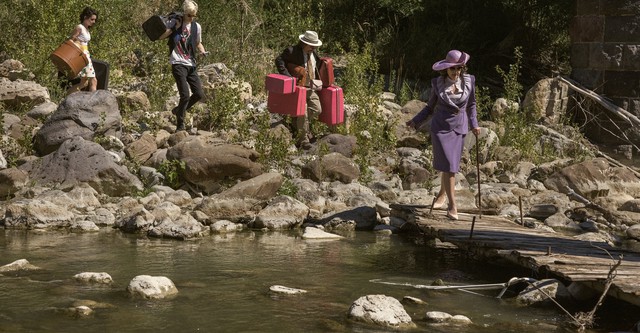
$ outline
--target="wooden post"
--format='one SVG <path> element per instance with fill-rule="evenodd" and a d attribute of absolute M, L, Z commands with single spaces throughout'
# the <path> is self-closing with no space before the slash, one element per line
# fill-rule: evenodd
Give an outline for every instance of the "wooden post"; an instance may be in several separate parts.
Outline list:
<path fill-rule="evenodd" d="M 437 196 L 433 196 L 435 197 L 433 198 L 431 206 L 429 210 L 429 215 L 431 215 L 433 210 L 433 207 L 437 198 Z"/>
<path fill-rule="evenodd" d="M 471 228 L 469 238 L 471 241 L 473 234 L 476 218 L 476 216 L 473 216 Z"/>
<path fill-rule="evenodd" d="M 523 214 L 522 205 L 522 200 L 520 195 L 519 198 L 519 206 L 520 220 L 520 224 L 524 226 Z"/>

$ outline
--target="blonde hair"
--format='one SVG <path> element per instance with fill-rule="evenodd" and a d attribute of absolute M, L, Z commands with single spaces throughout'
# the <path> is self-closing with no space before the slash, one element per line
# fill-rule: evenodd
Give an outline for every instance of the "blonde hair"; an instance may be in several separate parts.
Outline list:
<path fill-rule="evenodd" d="M 191 14 L 193 15 L 197 14 L 198 8 L 198 4 L 191 0 L 185 0 L 183 4 L 183 10 L 185 14 Z"/>

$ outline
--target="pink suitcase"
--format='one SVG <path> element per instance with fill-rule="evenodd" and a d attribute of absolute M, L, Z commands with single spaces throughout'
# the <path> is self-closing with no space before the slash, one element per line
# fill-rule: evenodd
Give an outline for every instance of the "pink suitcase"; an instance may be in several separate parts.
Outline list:
<path fill-rule="evenodd" d="M 336 125 L 344 122 L 344 97 L 342 88 L 334 85 L 333 86 L 327 87 L 319 91 L 318 94 L 322 108 L 322 112 L 319 117 L 319 120 L 329 125 Z"/>
<path fill-rule="evenodd" d="M 327 57 L 321 57 L 321 63 L 319 73 L 320 71 L 320 77 L 323 83 L 323 87 L 329 87 L 334 85 L 335 81 L 334 77 L 333 60 Z"/>
<path fill-rule="evenodd" d="M 271 93 L 289 94 L 294 92 L 296 87 L 296 78 L 280 74 L 268 74 L 265 79 L 265 86 L 268 92 Z"/>
<path fill-rule="evenodd" d="M 295 117 L 304 116 L 306 111 L 306 101 L 307 89 L 303 87 L 297 87 L 293 93 L 284 94 L 269 92 L 268 97 L 267 105 L 269 112 L 292 116 Z"/>

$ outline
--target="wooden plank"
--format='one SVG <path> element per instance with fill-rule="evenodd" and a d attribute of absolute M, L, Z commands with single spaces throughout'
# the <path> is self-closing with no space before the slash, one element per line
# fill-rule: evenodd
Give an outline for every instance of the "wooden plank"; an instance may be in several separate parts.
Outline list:
<path fill-rule="evenodd" d="M 512 221 L 495 216 L 485 216 L 481 219 L 476 219 L 474 227 L 473 238 L 469 239 L 472 216 L 460 214 L 460 221 L 450 221 L 444 217 L 445 212 L 439 210 L 428 215 L 428 206 L 413 209 L 409 214 L 421 231 L 426 235 L 454 245 L 462 249 L 481 251 L 488 256 L 498 256 L 528 268 L 544 271 L 570 281 L 583 282 L 594 288 L 601 290 L 612 266 L 617 262 L 619 256 L 623 255 L 623 262 L 617 267 L 615 279 L 609 294 L 640 306 L 640 266 L 640 254 L 615 248 L 604 242 L 593 242 L 583 241 L 571 236 L 543 230 L 527 228 Z"/>

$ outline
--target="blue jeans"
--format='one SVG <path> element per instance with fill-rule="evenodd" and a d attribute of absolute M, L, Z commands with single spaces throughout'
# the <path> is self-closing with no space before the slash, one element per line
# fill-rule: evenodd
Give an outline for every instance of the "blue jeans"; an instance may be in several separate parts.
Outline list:
<path fill-rule="evenodd" d="M 176 116 L 176 124 L 178 128 L 184 128 L 184 119 L 187 110 L 204 97 L 204 93 L 202 87 L 202 85 L 195 66 L 176 65 L 172 65 L 172 73 L 175 79 L 180 98 L 177 107 L 172 111 Z"/>

